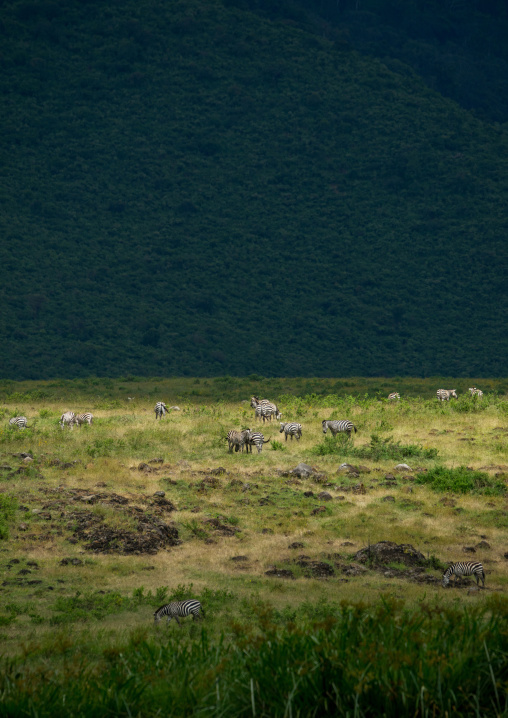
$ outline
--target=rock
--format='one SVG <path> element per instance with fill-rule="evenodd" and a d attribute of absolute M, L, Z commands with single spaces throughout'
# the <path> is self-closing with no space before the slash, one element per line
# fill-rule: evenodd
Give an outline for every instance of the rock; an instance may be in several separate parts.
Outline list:
<path fill-rule="evenodd" d="M 247 556 L 242 555 L 238 555 L 238 556 L 231 557 L 230 560 L 236 562 L 246 562 L 249 560 Z"/>
<path fill-rule="evenodd" d="M 312 510 L 311 514 L 314 515 L 327 512 L 326 511 L 326 507 L 322 506 L 321 506 Z"/>
<path fill-rule="evenodd" d="M 75 566 L 84 564 L 83 563 L 83 561 L 77 558 L 64 558 L 60 561 L 60 565 L 64 566 L 65 565 L 75 565 Z"/>
<path fill-rule="evenodd" d="M 218 476 L 223 475 L 227 473 L 226 469 L 223 467 L 220 466 L 216 468 L 211 470 L 210 471 L 209 473 L 213 476 Z"/>
<path fill-rule="evenodd" d="M 389 495 L 384 497 L 381 500 L 384 502 L 395 502 L 395 497 Z"/>
<path fill-rule="evenodd" d="M 465 546 L 461 549 L 466 553 L 476 553 L 476 549 L 472 546 Z"/>
<path fill-rule="evenodd" d="M 389 474 L 386 474 L 384 478 L 385 478 L 386 481 L 396 481 L 396 477 L 392 474 L 388 473 Z"/>
<path fill-rule="evenodd" d="M 355 543 L 348 541 L 346 541 L 340 544 L 343 546 L 353 546 L 354 544 Z"/>
<path fill-rule="evenodd" d="M 287 547 L 290 549 L 294 549 L 303 548 L 304 546 L 304 544 L 300 542 L 294 542 Z"/>
<path fill-rule="evenodd" d="M 160 490 L 155 492 L 154 492 L 153 496 L 158 497 L 165 497 L 165 491 Z"/>
<path fill-rule="evenodd" d="M 402 464 L 397 464 L 394 468 L 394 470 L 399 471 L 412 471 L 411 467 L 404 463 L 400 463 Z"/>
<path fill-rule="evenodd" d="M 148 464 L 162 464 L 164 463 L 164 459 L 162 458 L 155 458 L 148 461 Z"/>
<path fill-rule="evenodd" d="M 261 533 L 265 535 L 268 534 L 273 534 L 273 529 L 269 528 L 263 528 L 261 532 Z"/>
<path fill-rule="evenodd" d="M 146 462 L 141 462 L 138 466 L 138 470 L 147 473 L 151 473 L 153 470 L 153 468 L 149 466 Z"/>
<path fill-rule="evenodd" d="M 366 490 L 363 483 L 358 483 L 360 484 L 355 485 L 352 490 L 354 494 L 366 494 Z"/>
<path fill-rule="evenodd" d="M 382 541 L 366 547 L 358 551 L 355 555 L 354 559 L 360 563 L 367 563 L 371 562 L 375 564 L 402 563 L 408 566 L 427 566 L 427 561 L 424 555 L 419 552 L 410 544 L 399 544 L 389 541 Z"/>
<path fill-rule="evenodd" d="M 314 497 L 314 495 L 313 491 L 307 491 L 303 493 L 304 498 L 305 497 Z"/>
<path fill-rule="evenodd" d="M 321 492 L 318 496 L 319 499 L 323 501 L 330 501 L 334 498 L 327 492 Z"/>
<path fill-rule="evenodd" d="M 483 540 L 476 545 L 476 548 L 481 549 L 490 549 L 491 547 L 491 545 L 487 542 Z"/>
<path fill-rule="evenodd" d="M 24 458 L 23 461 L 24 464 L 28 464 L 32 462 L 33 460 L 34 459 L 30 456 L 28 456 Z"/>
<path fill-rule="evenodd" d="M 29 528 L 28 525 L 26 523 L 21 523 L 18 528 L 18 530 L 23 531 L 29 530 L 27 529 Z"/>
<path fill-rule="evenodd" d="M 307 478 L 313 474 L 314 472 L 313 468 L 309 465 L 302 462 L 297 465 L 294 469 L 290 471 L 290 473 L 299 477 L 300 478 Z"/>

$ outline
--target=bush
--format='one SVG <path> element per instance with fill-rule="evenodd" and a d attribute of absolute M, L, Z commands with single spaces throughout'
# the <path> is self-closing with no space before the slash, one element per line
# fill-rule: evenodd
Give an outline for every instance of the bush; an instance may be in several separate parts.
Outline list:
<path fill-rule="evenodd" d="M 416 478 L 416 483 L 428 485 L 435 491 L 451 491 L 457 493 L 473 493 L 492 496 L 505 494 L 507 490 L 504 482 L 490 477 L 487 473 L 467 468 L 463 466 L 456 468 L 447 468 L 443 466 L 436 466 L 427 472 L 419 474 Z"/>
<path fill-rule="evenodd" d="M 4 539 L 8 538 L 8 522 L 12 520 L 18 507 L 18 503 L 15 498 L 0 494 L 0 539 Z"/>

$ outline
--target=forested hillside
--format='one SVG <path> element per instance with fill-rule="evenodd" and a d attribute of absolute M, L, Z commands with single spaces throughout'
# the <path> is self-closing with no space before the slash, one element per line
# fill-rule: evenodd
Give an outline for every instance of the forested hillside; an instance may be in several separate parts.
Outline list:
<path fill-rule="evenodd" d="M 0 285 L 2 294 L 0 360 L 3 378 L 36 378 L 134 374 L 310 376 L 407 375 L 501 376 L 508 374 L 508 339 L 505 330 L 508 137 L 506 126 L 486 123 L 430 88 L 405 64 L 360 56 L 338 32 L 322 37 L 284 14 L 271 17 L 244 4 L 215 0 L 159 3 L 155 0 L 7 2 L 0 7 L 2 120 L 1 229 Z"/>

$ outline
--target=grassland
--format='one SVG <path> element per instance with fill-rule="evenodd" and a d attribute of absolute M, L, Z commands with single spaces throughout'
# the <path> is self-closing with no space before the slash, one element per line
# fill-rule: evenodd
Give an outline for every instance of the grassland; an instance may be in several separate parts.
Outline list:
<path fill-rule="evenodd" d="M 125 378 L 118 380 L 6 383 L 0 386 L 0 564 L 2 571 L 0 628 L 5 666 L 0 692 L 0 715 L 65 715 L 63 693 L 75 714 L 155 715 L 158 695 L 170 716 L 206 710 L 213 715 L 298 715 L 311 715 L 317 699 L 311 690 L 280 676 L 280 697 L 267 698 L 268 662 L 277 674 L 277 660 L 265 646 L 272 644 L 305 662 L 311 636 L 330 661 L 333 640 L 347 633 L 360 652 L 354 660 L 373 671 L 377 661 L 367 655 L 376 641 L 386 644 L 388 663 L 415 667 L 415 677 L 372 674 L 362 689 L 361 671 L 340 685 L 353 702 L 328 694 L 329 708 L 359 715 L 393 714 L 371 697 L 397 679 L 414 715 L 455 710 L 455 714 L 505 715 L 503 692 L 507 678 L 508 498 L 508 402 L 503 381 L 476 383 L 486 391 L 483 400 L 470 400 L 465 380 L 309 380 L 261 379 L 174 380 Z M 249 399 L 254 392 L 277 402 L 285 420 L 298 420 L 304 428 L 301 441 L 285 441 L 275 421 L 260 428 L 269 440 L 261 454 L 227 453 L 226 431 L 255 425 Z M 206 621 L 153 629 L 152 611 L 167 599 L 198 596 L 206 610 Z M 460 588 L 442 589 L 439 578 L 449 561 L 480 560 L 487 571 L 485 591 L 466 579 Z M 387 562 L 361 561 L 356 552 L 382 541 L 412 545 L 425 560 L 411 567 L 398 558 Z M 352 442 L 322 436 L 321 420 L 350 418 L 359 429 Z M 463 685 L 463 696 L 439 694 L 435 668 L 444 657 L 454 666 L 449 686 Z M 61 430 L 58 417 L 66 410 L 94 412 L 94 425 Z M 170 664 L 190 693 L 159 693 Z M 459 399 L 448 404 L 435 400 L 436 388 L 457 386 Z M 156 399 L 180 407 L 156 423 L 153 410 Z M 27 415 L 30 427 L 21 431 L 8 426 L 9 417 Z M 301 461 L 314 467 L 312 476 L 300 478 L 291 472 Z M 469 691 L 466 665 L 471 659 L 480 679 Z M 391 404 L 384 398 L 392 390 L 400 390 L 403 400 Z M 407 629 L 403 660 L 397 638 Z M 425 683 L 429 699 L 417 698 Z M 393 469 L 401 461 L 410 467 L 402 471 Z M 320 702 L 316 716 L 329 710 Z M 338 471 L 343 462 L 356 468 Z M 318 660 L 315 671 L 327 673 Z"/>

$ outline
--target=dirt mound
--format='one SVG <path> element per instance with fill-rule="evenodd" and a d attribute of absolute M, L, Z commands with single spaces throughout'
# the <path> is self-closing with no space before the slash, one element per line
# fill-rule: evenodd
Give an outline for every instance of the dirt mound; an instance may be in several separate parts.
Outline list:
<path fill-rule="evenodd" d="M 81 512 L 76 511 L 68 516 L 77 526 L 73 533 L 73 538 L 85 542 L 84 549 L 98 553 L 141 554 L 156 554 L 160 549 L 180 544 L 178 530 L 173 526 L 166 524 L 157 517 L 144 514 L 136 516 L 138 527 L 136 532 L 105 525 L 103 517 L 85 511 Z"/>
<path fill-rule="evenodd" d="M 355 560 L 363 564 L 384 565 L 392 563 L 401 563 L 407 566 L 427 566 L 428 563 L 423 554 L 418 551 L 410 544 L 398 544 L 388 541 L 382 541 L 362 549 L 355 554 Z"/>

